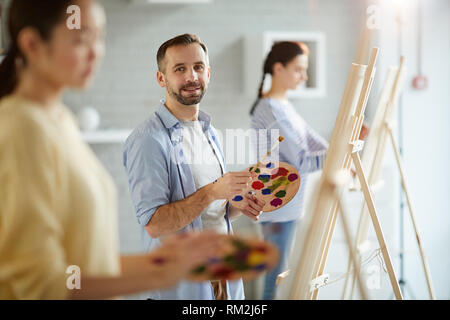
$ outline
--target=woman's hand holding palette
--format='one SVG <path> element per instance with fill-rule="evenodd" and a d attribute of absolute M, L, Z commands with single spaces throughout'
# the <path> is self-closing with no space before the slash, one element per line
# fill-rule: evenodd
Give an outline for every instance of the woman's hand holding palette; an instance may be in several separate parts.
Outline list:
<path fill-rule="evenodd" d="M 188 276 L 188 280 L 193 281 L 220 280 L 218 279 L 231 280 L 235 280 L 241 278 L 244 280 L 249 280 L 258 276 L 263 272 L 274 267 L 278 260 L 278 253 L 276 247 L 271 244 L 258 239 L 246 239 L 241 237 L 228 235 L 223 235 L 223 247 L 218 251 L 217 256 L 211 258 L 204 264 L 202 264 L 193 269 L 190 276 Z"/>
<path fill-rule="evenodd" d="M 267 162 L 265 163 L 260 163 L 256 166 L 248 168 L 248 171 L 254 173 L 250 185 L 241 193 L 236 195 L 230 200 L 230 204 L 241 210 L 247 206 L 245 194 L 253 194 L 260 200 L 262 200 L 266 203 L 263 209 L 263 212 L 269 212 L 282 207 L 290 201 L 296 194 L 300 186 L 300 177 L 297 170 L 290 164 L 283 162 Z"/>

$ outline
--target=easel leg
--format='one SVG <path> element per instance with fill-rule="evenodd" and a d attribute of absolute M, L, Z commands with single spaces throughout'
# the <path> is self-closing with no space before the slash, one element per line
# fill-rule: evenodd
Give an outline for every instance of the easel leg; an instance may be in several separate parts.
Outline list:
<path fill-rule="evenodd" d="M 373 199 L 370 191 L 369 186 L 364 174 L 360 158 L 358 152 L 352 153 L 352 158 L 355 165 L 357 174 L 360 182 L 369 211 L 371 218 L 380 247 L 388 272 L 390 280 L 396 299 L 401 300 L 403 299 L 402 295 L 388 250 L 385 241 L 384 237 L 377 215 Z"/>
<path fill-rule="evenodd" d="M 391 129 L 388 126 L 388 131 L 392 144 L 396 158 L 397 163 L 401 178 L 402 185 L 407 202 L 417 241 L 426 278 L 428 290 L 429 291 L 430 299 L 435 300 L 435 296 L 428 264 L 422 245 L 422 244 L 415 218 L 414 212 L 413 211 L 410 197 L 407 189 L 405 175 L 404 171 L 403 166 L 396 142 L 395 138 Z"/>
<path fill-rule="evenodd" d="M 314 273 L 312 262 L 317 260 L 317 249 L 320 245 L 321 240 L 320 240 L 323 235 L 321 231 L 327 220 L 325 213 L 329 208 L 331 202 L 335 200 L 330 189 L 330 186 L 322 178 L 317 189 L 322 191 L 321 196 L 321 201 L 316 201 L 312 216 L 313 217 L 306 232 L 305 241 L 305 245 L 301 253 L 298 265 L 294 273 L 292 281 L 293 283 L 289 298 L 292 299 L 311 299 L 310 291 L 311 287 L 310 283 L 312 278 L 311 277 Z"/>
<path fill-rule="evenodd" d="M 335 227 L 337 219 L 337 215 L 338 203 L 336 202 L 333 206 L 329 216 L 327 224 L 323 238 L 321 244 L 320 251 L 322 254 L 318 259 L 316 265 L 314 269 L 317 271 L 314 278 L 319 276 L 323 274 L 326 260 L 331 242 L 331 238 L 333 234 Z M 318 300 L 318 288 L 312 292 L 311 297 L 312 300 Z"/>
<path fill-rule="evenodd" d="M 359 261 L 358 261 L 356 256 L 355 249 L 352 242 L 347 220 L 345 212 L 343 209 L 342 202 L 340 196 L 335 189 L 335 195 L 337 199 L 338 209 L 341 214 L 342 223 L 345 235 L 349 250 L 349 256 L 353 264 L 354 270 L 354 276 L 356 277 L 360 291 L 361 297 L 363 300 L 367 300 L 367 293 L 364 285 L 361 278 L 360 267 Z"/>
<path fill-rule="evenodd" d="M 349 257 L 347 265 L 348 265 L 347 272 L 346 281 L 345 279 L 343 294 L 342 292 L 341 300 L 345 300 L 347 290 L 349 281 L 351 279 L 353 279 L 350 273 L 351 269 L 351 258 Z"/>
<path fill-rule="evenodd" d="M 330 216 L 325 230 L 325 234 L 322 240 L 320 251 L 322 254 L 318 260 L 314 270 L 317 270 L 313 277 L 317 277 L 323 274 L 329 250 L 337 219 L 338 213 L 338 203 L 336 202 L 333 206 L 330 212 Z M 351 120 L 352 124 L 352 130 L 351 139 L 352 141 L 356 140 L 359 135 L 362 125 L 364 117 L 362 116 L 358 117 L 352 116 Z M 352 158 L 350 153 L 345 155 L 343 167 L 349 169 L 351 165 Z M 318 289 L 313 292 L 312 299 L 317 301 L 318 295 Z M 350 267 L 350 260 L 349 262 L 349 269 Z"/>

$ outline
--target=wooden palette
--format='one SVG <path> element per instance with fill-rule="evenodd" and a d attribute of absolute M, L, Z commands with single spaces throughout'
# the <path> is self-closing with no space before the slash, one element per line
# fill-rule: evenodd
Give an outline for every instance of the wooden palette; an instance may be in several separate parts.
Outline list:
<path fill-rule="evenodd" d="M 253 194 L 259 199 L 265 201 L 265 205 L 262 211 L 265 212 L 269 212 L 280 208 L 287 204 L 296 194 L 300 186 L 300 176 L 296 168 L 289 164 L 284 162 L 265 162 L 256 167 L 250 167 L 246 170 L 253 172 L 254 174 L 248 188 L 241 193 L 236 195 L 230 200 L 230 204 L 241 210 L 247 206 L 246 194 Z"/>
<path fill-rule="evenodd" d="M 188 279 L 191 281 L 222 280 L 236 280 L 240 278 L 244 280 L 249 280 L 255 278 L 264 272 L 274 267 L 278 260 L 278 252 L 275 246 L 262 240 L 244 238 L 232 235 L 223 235 L 224 239 L 224 244 L 217 256 L 209 260 L 206 264 L 200 265 L 194 269 Z"/>

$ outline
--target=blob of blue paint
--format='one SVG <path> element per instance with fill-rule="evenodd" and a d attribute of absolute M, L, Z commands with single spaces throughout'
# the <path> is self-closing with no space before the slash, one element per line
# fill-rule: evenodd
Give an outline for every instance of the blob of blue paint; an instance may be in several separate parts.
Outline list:
<path fill-rule="evenodd" d="M 243 197 L 239 195 L 237 195 L 231 200 L 236 201 L 242 201 L 243 199 Z"/>
<path fill-rule="evenodd" d="M 258 265 L 253 267 L 253 270 L 260 271 L 264 270 L 268 267 L 267 266 L 266 264 L 260 264 Z"/>
<path fill-rule="evenodd" d="M 221 262 L 221 259 L 217 258 L 210 258 L 209 260 L 208 258 L 208 263 L 211 264 L 215 264 Z"/>
<path fill-rule="evenodd" d="M 260 192 L 264 195 L 266 195 L 271 194 L 272 190 L 268 188 L 264 189 Z"/>
<path fill-rule="evenodd" d="M 272 169 L 273 167 L 274 169 L 274 164 L 271 162 L 269 162 L 266 166 L 266 168 Z"/>

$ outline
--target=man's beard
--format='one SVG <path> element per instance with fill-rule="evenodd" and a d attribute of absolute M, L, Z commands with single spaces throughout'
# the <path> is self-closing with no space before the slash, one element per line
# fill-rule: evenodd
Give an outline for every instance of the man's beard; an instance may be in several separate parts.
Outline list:
<path fill-rule="evenodd" d="M 202 99 L 206 91 L 203 85 L 199 82 L 191 82 L 180 88 L 179 87 L 178 93 L 174 91 L 170 85 L 170 84 L 167 86 L 169 95 L 176 99 L 178 102 L 184 105 L 189 106 L 199 104 Z M 187 97 L 182 95 L 181 93 L 183 89 L 190 89 L 192 88 L 199 88 L 200 93 L 199 95 L 195 94 L 192 94 L 188 96 Z"/>

